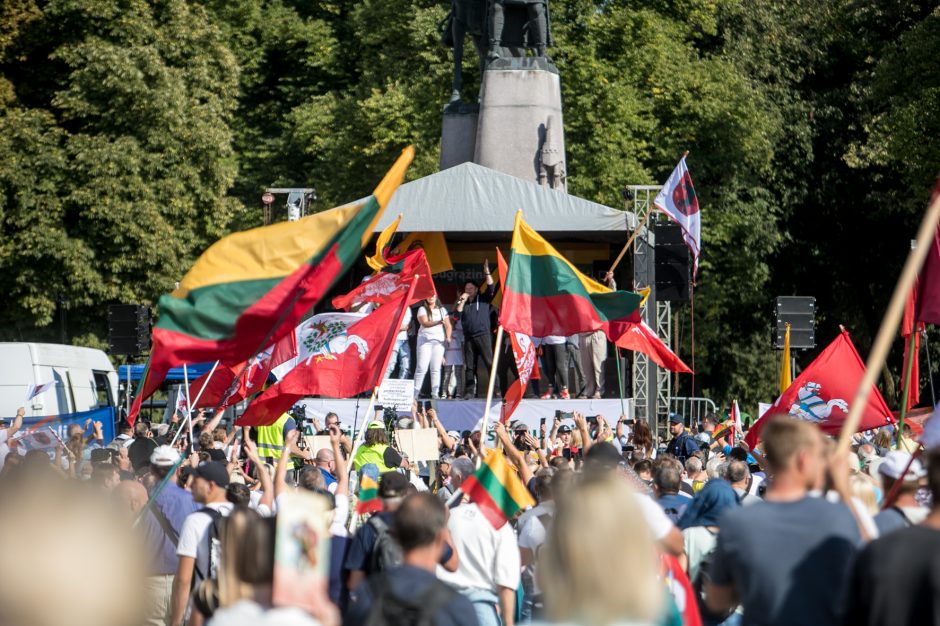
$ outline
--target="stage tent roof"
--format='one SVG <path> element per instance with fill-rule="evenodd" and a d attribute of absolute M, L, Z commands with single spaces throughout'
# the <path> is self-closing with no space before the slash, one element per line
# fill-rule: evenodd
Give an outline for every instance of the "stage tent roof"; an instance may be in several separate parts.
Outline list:
<path fill-rule="evenodd" d="M 526 181 L 470 162 L 403 184 L 394 195 L 374 231 L 383 231 L 401 212 L 403 216 L 398 232 L 440 232 L 467 235 L 474 238 L 491 233 L 507 233 L 512 232 L 516 210 L 522 209 L 525 220 L 538 232 L 583 236 L 587 233 L 597 233 L 604 239 L 621 240 L 623 233 L 634 230 L 637 220 L 633 213 L 615 209 Z"/>

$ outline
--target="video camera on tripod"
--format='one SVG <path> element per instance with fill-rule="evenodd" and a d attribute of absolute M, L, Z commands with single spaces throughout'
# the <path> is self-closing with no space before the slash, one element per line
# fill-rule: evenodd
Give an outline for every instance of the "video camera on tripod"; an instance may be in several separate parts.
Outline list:
<path fill-rule="evenodd" d="M 296 405 L 289 409 L 288 413 L 294 420 L 297 428 L 300 435 L 297 440 L 297 444 L 300 449 L 306 450 L 308 446 L 306 439 L 306 430 L 307 422 L 306 409 L 304 405 Z"/>

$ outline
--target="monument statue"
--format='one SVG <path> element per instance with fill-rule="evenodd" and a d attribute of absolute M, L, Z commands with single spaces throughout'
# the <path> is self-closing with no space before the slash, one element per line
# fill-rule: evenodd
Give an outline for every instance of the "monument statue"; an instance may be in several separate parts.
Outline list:
<path fill-rule="evenodd" d="M 495 59 L 506 56 L 521 57 L 526 55 L 526 49 L 532 49 L 536 57 L 545 57 L 545 52 L 549 42 L 549 25 L 547 0 L 489 0 L 489 49 L 488 59 Z M 505 54 L 507 46 L 510 54 Z"/>
<path fill-rule="evenodd" d="M 486 69 L 487 63 L 500 59 L 525 57 L 530 49 L 536 57 L 545 57 L 546 47 L 551 44 L 548 0 L 451 0 L 451 10 L 442 26 L 442 43 L 454 50 L 454 67 L 450 105 L 459 102 L 462 85 L 462 65 L 466 35 L 470 35 L 476 49 L 480 62 L 481 73 Z"/>
<path fill-rule="evenodd" d="M 485 67 L 486 51 L 484 36 L 486 29 L 487 5 L 488 0 L 451 0 L 451 10 L 446 19 L 442 34 L 442 44 L 453 48 L 454 60 L 452 87 L 452 93 L 450 99 L 451 104 L 459 102 L 462 85 L 462 64 L 466 34 L 471 36 L 479 58 L 481 74 Z"/>

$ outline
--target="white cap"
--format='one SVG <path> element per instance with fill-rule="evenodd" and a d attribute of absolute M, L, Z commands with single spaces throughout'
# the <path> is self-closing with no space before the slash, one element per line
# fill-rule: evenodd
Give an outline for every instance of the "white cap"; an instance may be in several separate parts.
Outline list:
<path fill-rule="evenodd" d="M 178 451 L 171 447 L 166 445 L 158 446 L 152 453 L 150 459 L 151 464 L 158 467 L 171 467 L 177 464 L 180 459 L 180 455 Z"/>
<path fill-rule="evenodd" d="M 889 452 L 878 468 L 879 473 L 892 479 L 897 480 L 904 474 L 904 481 L 916 481 L 926 476 L 926 471 L 918 459 L 911 461 L 911 454 L 900 450 Z M 904 472 L 910 462 L 910 467 L 906 473 Z"/>

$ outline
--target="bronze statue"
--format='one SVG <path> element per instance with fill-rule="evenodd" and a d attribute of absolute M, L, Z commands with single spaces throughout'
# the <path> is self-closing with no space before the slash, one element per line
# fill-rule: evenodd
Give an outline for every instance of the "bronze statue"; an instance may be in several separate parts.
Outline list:
<path fill-rule="evenodd" d="M 484 39 L 487 11 L 487 0 L 451 0 L 451 11 L 447 18 L 442 35 L 442 42 L 454 50 L 454 63 L 451 100 L 452 104 L 460 101 L 460 93 L 462 86 L 462 66 L 465 38 L 468 33 L 471 37 L 479 58 L 481 74 L 485 65 L 486 51 Z"/>
<path fill-rule="evenodd" d="M 454 49 L 454 67 L 450 104 L 459 103 L 462 84 L 462 74 L 461 69 L 466 35 L 470 35 L 474 43 L 480 62 L 481 73 L 485 70 L 487 63 L 496 59 L 525 57 L 530 49 L 538 57 L 545 57 L 546 49 L 551 43 L 548 0 L 451 0 L 451 10 L 442 26 L 442 43 Z"/>

